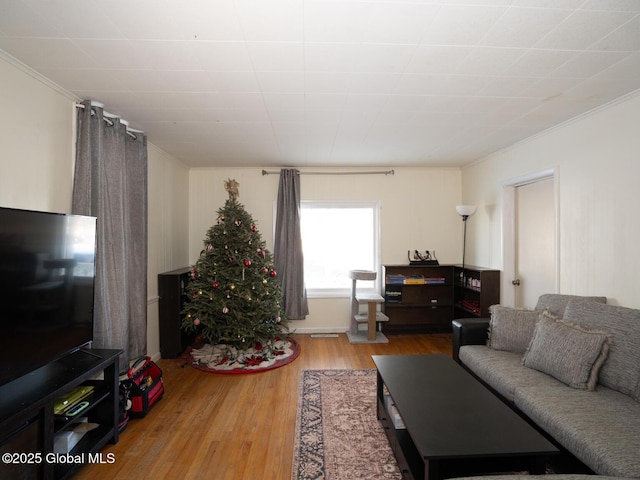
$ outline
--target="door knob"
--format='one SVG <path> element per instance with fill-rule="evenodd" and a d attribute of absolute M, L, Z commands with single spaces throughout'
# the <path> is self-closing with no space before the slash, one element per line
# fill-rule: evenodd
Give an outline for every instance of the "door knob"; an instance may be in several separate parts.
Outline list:
<path fill-rule="evenodd" d="M 519 279 L 512 280 L 512 285 L 517 286 L 519 286 L 521 283 Z"/>

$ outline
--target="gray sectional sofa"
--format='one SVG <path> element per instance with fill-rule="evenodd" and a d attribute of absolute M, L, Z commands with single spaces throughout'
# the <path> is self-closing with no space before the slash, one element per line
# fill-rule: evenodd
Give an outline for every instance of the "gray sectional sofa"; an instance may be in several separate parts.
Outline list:
<path fill-rule="evenodd" d="M 520 310 L 497 305 L 491 307 L 491 319 L 458 319 L 453 322 L 453 357 L 513 407 L 536 425 L 562 448 L 569 452 L 596 474 L 617 477 L 640 478 L 640 310 L 608 305 L 605 298 L 549 294 L 540 296 L 535 311 Z"/>

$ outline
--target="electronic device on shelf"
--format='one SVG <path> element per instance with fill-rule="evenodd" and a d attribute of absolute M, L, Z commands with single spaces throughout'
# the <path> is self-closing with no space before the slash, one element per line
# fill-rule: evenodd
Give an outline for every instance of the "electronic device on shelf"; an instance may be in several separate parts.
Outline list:
<path fill-rule="evenodd" d="M 96 218 L 88 216 L 43 212 L 0 207 L 0 387 L 5 385 L 89 344 L 93 339 L 93 306 L 95 274 L 96 239 Z"/>
<path fill-rule="evenodd" d="M 82 385 L 77 387 L 64 396 L 57 399 L 54 403 L 54 415 L 74 415 L 69 413 L 78 404 L 92 393 L 95 387 L 87 385 Z M 88 406 L 88 404 L 84 407 Z"/>
<path fill-rule="evenodd" d="M 410 249 L 407 254 L 409 259 L 410 265 L 440 265 L 435 255 L 435 251 L 426 250 L 422 253 L 415 249 L 412 257 Z"/>

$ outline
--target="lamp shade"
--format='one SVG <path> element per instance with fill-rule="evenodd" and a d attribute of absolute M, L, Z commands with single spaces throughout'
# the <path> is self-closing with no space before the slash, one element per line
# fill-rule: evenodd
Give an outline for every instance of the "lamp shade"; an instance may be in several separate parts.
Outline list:
<path fill-rule="evenodd" d="M 475 205 L 459 205 L 455 207 L 458 214 L 464 217 L 467 217 L 472 215 L 476 212 L 477 208 Z"/>

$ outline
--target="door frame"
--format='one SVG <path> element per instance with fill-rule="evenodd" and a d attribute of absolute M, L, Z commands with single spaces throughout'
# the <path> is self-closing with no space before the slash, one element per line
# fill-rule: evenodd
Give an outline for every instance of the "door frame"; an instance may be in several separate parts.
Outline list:
<path fill-rule="evenodd" d="M 511 283 L 516 267 L 516 213 L 515 200 L 516 188 L 539 181 L 549 179 L 553 179 L 554 203 L 554 222 L 555 284 L 552 293 L 558 293 L 560 282 L 559 257 L 559 217 L 558 166 L 507 180 L 502 183 L 502 241 L 503 273 L 501 277 L 501 305 L 515 307 L 515 292 Z"/>

